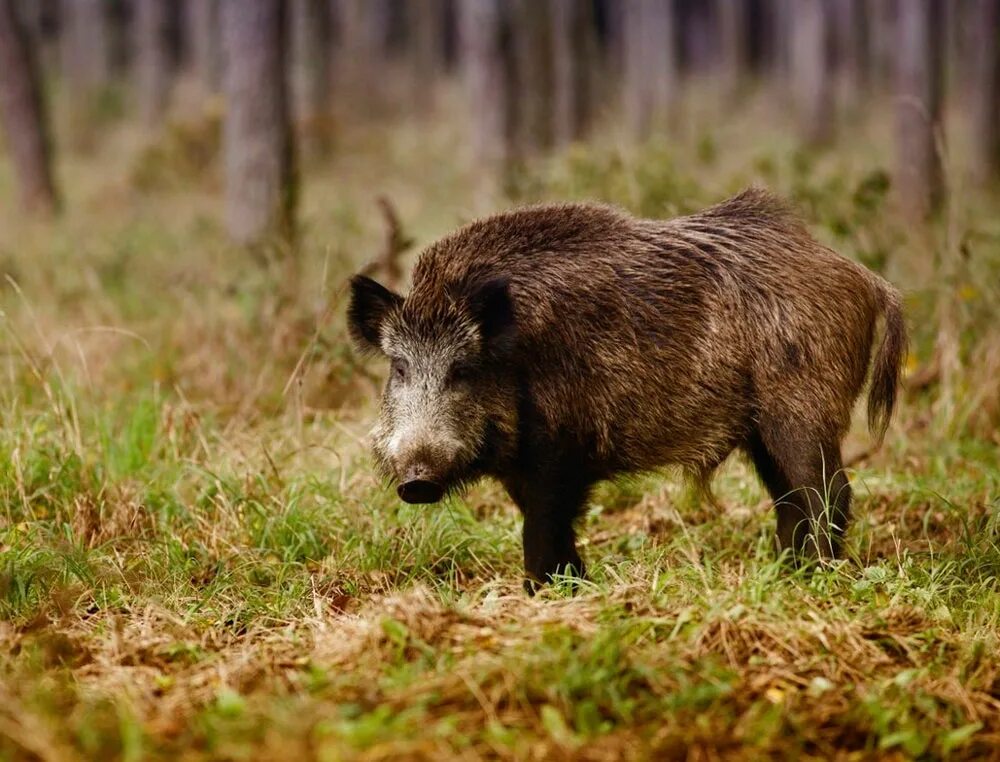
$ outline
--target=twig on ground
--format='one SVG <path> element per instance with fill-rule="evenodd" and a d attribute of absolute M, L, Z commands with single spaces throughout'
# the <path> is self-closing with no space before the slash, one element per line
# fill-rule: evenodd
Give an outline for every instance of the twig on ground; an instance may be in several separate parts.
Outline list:
<path fill-rule="evenodd" d="M 399 285 L 402 279 L 402 269 L 399 261 L 402 254 L 409 250 L 414 244 L 414 239 L 406 235 L 403 230 L 397 213 L 390 200 L 385 196 L 379 196 L 377 202 L 385 220 L 387 231 L 385 245 L 381 254 L 370 262 L 359 271 L 361 275 L 370 276 L 376 273 L 380 273 L 386 287 L 395 290 Z"/>

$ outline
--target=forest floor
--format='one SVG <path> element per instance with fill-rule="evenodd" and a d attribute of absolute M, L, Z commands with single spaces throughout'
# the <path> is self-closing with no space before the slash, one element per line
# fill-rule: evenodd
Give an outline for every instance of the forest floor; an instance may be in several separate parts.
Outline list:
<path fill-rule="evenodd" d="M 125 128 L 60 163 L 68 210 L 56 223 L 32 222 L 13 213 L 10 168 L 0 163 L 0 255 L 3 346 L 0 391 L 0 759 L 523 759 L 1000 757 L 1000 437 L 998 430 L 1000 224 L 987 200 L 965 199 L 950 210 L 944 245 L 968 254 L 954 286 L 964 364 L 946 397 L 936 384 L 905 398 L 883 448 L 871 453 L 861 417 L 847 444 L 856 501 L 846 560 L 811 572 L 789 573 L 773 556 L 774 515 L 749 467 L 735 459 L 713 482 L 718 506 L 697 502 L 670 473 L 600 487 L 580 531 L 591 578 L 576 594 L 558 584 L 529 599 L 522 591 L 518 514 L 497 485 L 484 484 L 440 506 L 403 506 L 372 474 L 365 444 L 383 366 L 354 358 L 346 344 L 342 313 L 345 277 L 379 252 L 384 232 L 374 196 L 387 194 L 418 245 L 495 205 L 452 158 L 455 136 L 413 126 L 343 134 L 330 160 L 311 162 L 303 176 L 302 246 L 294 265 L 230 250 L 221 228 L 216 134 L 210 124 L 176 125 L 152 148 Z M 578 149 L 520 178 L 519 198 L 604 198 L 645 214 L 672 214 L 712 202 L 756 179 L 794 197 L 819 237 L 902 282 L 914 331 L 913 367 L 929 362 L 940 290 L 919 248 L 891 222 L 876 134 L 869 149 L 812 154 L 744 129 L 747 123 L 626 154 L 609 147 Z"/>

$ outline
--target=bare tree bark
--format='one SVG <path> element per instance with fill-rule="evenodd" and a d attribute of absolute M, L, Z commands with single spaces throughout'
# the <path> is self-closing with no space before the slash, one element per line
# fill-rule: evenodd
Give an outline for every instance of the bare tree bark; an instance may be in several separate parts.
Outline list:
<path fill-rule="evenodd" d="M 868 50 L 867 36 L 868 32 L 867 18 L 863 0 L 832 0 L 830 7 L 830 18 L 832 26 L 833 50 L 833 66 L 836 94 L 836 102 L 845 108 L 852 109 L 860 104 L 868 90 L 868 80 L 869 66 L 867 58 Z"/>
<path fill-rule="evenodd" d="M 58 72 L 59 64 L 58 37 L 56 33 L 59 4 L 58 0 L 23 0 L 16 4 L 20 13 L 20 17 L 26 26 L 30 43 L 36 49 L 35 60 L 44 80 L 44 72 Z"/>
<path fill-rule="evenodd" d="M 87 99 L 95 89 L 107 84 L 110 73 L 110 53 L 107 23 L 107 8 L 104 0 L 62 0 L 61 9 L 61 52 L 63 72 L 74 99 Z"/>
<path fill-rule="evenodd" d="M 897 0 L 864 0 L 866 17 L 868 24 L 868 80 L 872 90 L 882 93 L 891 92 L 894 88 L 893 80 L 896 66 L 895 61 L 897 42 Z"/>
<path fill-rule="evenodd" d="M 553 116 L 553 137 L 556 145 L 565 145 L 582 137 L 589 126 L 593 106 L 595 61 L 597 54 L 592 4 L 583 0 L 551 0 L 552 18 Z"/>
<path fill-rule="evenodd" d="M 134 45 L 136 68 L 136 87 L 140 118 L 147 127 L 154 127 L 160 124 L 168 105 L 172 72 L 169 45 L 169 11 L 168 0 L 135 0 Z"/>
<path fill-rule="evenodd" d="M 188 46 L 189 64 L 205 92 L 211 94 L 219 91 L 222 67 L 219 20 L 219 0 L 186 0 L 185 9 L 185 33 Z"/>
<path fill-rule="evenodd" d="M 897 165 L 895 183 L 897 194 L 903 210 L 912 217 L 925 218 L 938 209 L 943 199 L 943 168 L 937 140 L 941 136 L 942 122 L 944 32 L 944 0 L 908 0 L 898 7 L 896 122 Z"/>
<path fill-rule="evenodd" d="M 324 125 L 329 116 L 330 104 L 330 29 L 329 6 L 326 0 L 290 0 L 292 65 L 291 85 L 294 120 L 308 152 L 314 152 L 323 147 Z"/>
<path fill-rule="evenodd" d="M 3 120 L 7 145 L 18 179 L 22 204 L 26 210 L 51 214 L 57 209 L 57 201 L 51 169 L 47 128 L 39 84 L 37 66 L 31 51 L 25 29 L 17 14 L 13 0 L 0 0 L 0 116 Z"/>
<path fill-rule="evenodd" d="M 719 29 L 719 37 L 720 57 L 719 64 L 724 96 L 728 98 L 739 91 L 744 80 L 749 66 L 748 31 L 749 18 L 746 0 L 716 0 L 716 16 Z"/>
<path fill-rule="evenodd" d="M 435 81 L 444 72 L 446 63 L 446 47 L 445 43 L 447 4 L 446 0 L 408 0 L 407 9 L 412 36 L 411 42 L 415 69 L 425 86 Z"/>
<path fill-rule="evenodd" d="M 974 18 L 975 48 L 972 61 L 974 69 L 970 78 L 974 84 L 971 93 L 971 119 L 973 128 L 974 176 L 982 184 L 1000 177 L 1000 38 L 1000 0 L 972 0 L 973 6 L 969 9 Z"/>
<path fill-rule="evenodd" d="M 506 0 L 512 5 L 512 47 L 516 97 L 514 113 L 514 149 L 519 159 L 530 157 L 553 145 L 553 68 L 550 6 L 543 0 Z"/>
<path fill-rule="evenodd" d="M 656 124 L 670 117 L 676 98 L 678 74 L 673 8 L 671 0 L 625 0 L 623 24 L 624 40 L 624 79 L 623 88 L 626 119 L 633 134 L 640 139 L 647 138 Z"/>
<path fill-rule="evenodd" d="M 225 64 L 223 86 L 226 99 L 226 112 L 223 137 L 224 141 L 227 228 L 233 240 L 244 245 L 264 244 L 272 240 L 289 242 L 293 239 L 296 192 L 286 90 L 285 41 L 285 0 L 221 0 L 221 21 Z"/>
<path fill-rule="evenodd" d="M 510 105 L 513 97 L 507 52 L 505 48 L 504 38 L 509 32 L 503 0 L 458 0 L 458 27 L 460 47 L 460 60 L 469 107 L 469 121 L 475 158 L 488 174 L 493 174 L 500 170 L 509 157 L 508 142 L 510 131 Z"/>
<path fill-rule="evenodd" d="M 380 61 L 384 54 L 386 14 L 383 0 L 336 0 L 335 14 L 339 35 L 336 60 L 334 68 L 337 74 L 337 82 L 341 90 L 356 103 L 371 102 L 376 94 L 374 84 Z"/>
<path fill-rule="evenodd" d="M 832 136 L 834 126 L 832 81 L 830 75 L 830 26 L 823 0 L 796 0 L 791 19 L 792 24 L 791 45 L 791 77 L 796 108 L 802 133 L 806 141 L 812 144 L 822 144 L 828 142 Z"/>

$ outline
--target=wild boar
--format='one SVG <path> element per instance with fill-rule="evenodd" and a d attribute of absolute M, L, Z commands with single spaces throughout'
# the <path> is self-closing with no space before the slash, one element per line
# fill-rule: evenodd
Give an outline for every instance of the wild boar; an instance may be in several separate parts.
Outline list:
<path fill-rule="evenodd" d="M 348 326 L 358 348 L 386 356 L 392 363 L 373 434 L 375 463 L 407 503 L 433 503 L 452 490 L 486 475 L 500 480 L 522 513 L 524 565 L 529 587 L 558 573 L 585 574 L 573 530 L 596 481 L 678 464 L 703 483 L 734 450 L 747 454 L 776 504 L 778 547 L 797 559 L 837 556 L 848 520 L 851 489 L 841 461 L 841 443 L 872 364 L 868 408 L 869 429 L 881 441 L 892 415 L 907 334 L 898 292 L 882 278 L 817 242 L 784 203 L 764 190 L 752 189 L 699 213 L 668 220 L 638 219 L 614 208 L 590 204 L 539 205 L 506 212 L 471 223 L 422 251 L 406 298 L 363 276 L 353 277 Z M 877 350 L 873 352 L 879 318 L 885 323 Z"/>

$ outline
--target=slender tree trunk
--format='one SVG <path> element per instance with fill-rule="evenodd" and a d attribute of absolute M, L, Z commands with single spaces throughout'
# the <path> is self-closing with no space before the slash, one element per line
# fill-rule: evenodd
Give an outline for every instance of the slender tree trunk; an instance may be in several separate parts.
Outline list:
<path fill-rule="evenodd" d="M 189 64 L 205 92 L 211 94 L 219 91 L 222 66 L 220 51 L 219 0 L 186 0 L 185 9 L 185 33 L 188 46 Z"/>
<path fill-rule="evenodd" d="M 679 59 L 686 74 L 698 75 L 710 72 L 715 63 L 717 50 L 717 41 L 713 27 L 713 12 L 712 3 L 705 0 L 674 0 L 675 10 L 678 25 L 681 29 Z"/>
<path fill-rule="evenodd" d="M 89 98 L 93 91 L 105 85 L 108 81 L 110 73 L 110 53 L 108 29 L 107 8 L 105 0 L 61 0 L 61 39 L 63 72 L 72 96 L 76 100 Z"/>
<path fill-rule="evenodd" d="M 716 0 L 716 17 L 718 25 L 719 43 L 719 65 L 724 97 L 729 98 L 739 91 L 749 68 L 748 31 L 749 18 L 746 0 Z"/>
<path fill-rule="evenodd" d="M 324 147 L 323 136 L 330 109 L 330 79 L 329 75 L 330 55 L 330 38 L 329 7 L 326 0 L 290 0 L 292 64 L 291 83 L 294 120 L 304 143 L 304 149 L 308 152 L 316 152 Z"/>
<path fill-rule="evenodd" d="M 221 0 L 221 23 L 225 63 L 223 85 L 226 102 L 224 136 L 227 228 L 234 241 L 247 245 L 263 244 L 275 239 L 289 242 L 293 238 L 296 191 L 286 92 L 285 41 L 285 4 L 283 0 Z"/>
<path fill-rule="evenodd" d="M 863 0 L 832 0 L 829 8 L 833 40 L 833 67 L 835 79 L 836 102 L 845 108 L 853 109 L 861 103 L 868 91 L 868 77 L 869 67 L 867 59 L 868 47 L 867 36 L 868 32 L 867 21 Z"/>
<path fill-rule="evenodd" d="M 971 118 L 973 130 L 974 175 L 980 183 L 996 180 L 1000 175 L 1000 38 L 1000 0 L 972 0 L 973 6 L 970 10 L 974 18 L 975 46 L 973 61 L 974 70 L 970 78 L 974 84 L 971 94 Z"/>
<path fill-rule="evenodd" d="M 35 58 L 40 72 L 58 71 L 58 48 L 54 31 L 58 25 L 54 22 L 58 15 L 58 0 L 21 0 L 17 5 L 20 12 L 20 16 L 27 29 L 30 43 L 36 50 Z"/>
<path fill-rule="evenodd" d="M 551 17 L 549 5 L 543 0 L 507 0 L 512 6 L 513 30 L 512 45 L 516 99 L 514 134 L 514 147 L 519 159 L 528 158 L 553 145 L 553 82 Z"/>
<path fill-rule="evenodd" d="M 8 150 L 18 178 L 21 200 L 25 210 L 51 213 L 56 210 L 57 202 L 52 175 L 47 130 L 36 63 L 32 54 L 25 29 L 18 17 L 13 0 L 0 0 L 0 116 L 3 122 Z"/>
<path fill-rule="evenodd" d="M 633 134 L 640 139 L 647 138 L 656 124 L 670 117 L 675 103 L 678 80 L 673 5 L 670 0 L 625 0 L 624 13 L 624 79 L 623 88 L 626 119 Z"/>
<path fill-rule="evenodd" d="M 565 145 L 582 137 L 589 126 L 593 105 L 595 60 L 597 55 L 592 4 L 579 0 L 551 0 L 552 16 L 552 26 L 553 110 L 554 114 L 553 134 L 556 145 Z"/>
<path fill-rule="evenodd" d="M 504 0 L 460 0 L 457 6 L 461 64 L 469 108 L 469 116 L 475 160 L 486 169 L 486 175 L 495 175 L 509 158 L 508 141 L 510 130 L 510 108 L 513 97 L 508 54 L 505 48 L 505 36 L 509 36 L 508 22 Z"/>
<path fill-rule="evenodd" d="M 445 42 L 447 5 L 446 0 L 409 0 L 406 8 L 412 37 L 411 46 L 413 56 L 414 70 L 424 88 L 430 88 L 443 73 L 446 67 L 446 46 Z M 426 102 L 426 98 L 419 98 L 418 106 Z"/>
<path fill-rule="evenodd" d="M 370 105 L 378 94 L 376 84 L 385 45 L 385 10 L 382 6 L 382 0 L 337 0 L 335 13 L 339 34 L 338 53 L 335 66 L 338 85 L 355 104 L 365 102 Z"/>
<path fill-rule="evenodd" d="M 896 67 L 895 57 L 897 50 L 897 0 L 864 0 L 866 17 L 868 22 L 868 80 L 872 90 L 883 94 L 894 91 L 894 74 Z"/>
<path fill-rule="evenodd" d="M 943 199 L 943 176 L 942 159 L 937 142 L 941 136 L 942 122 L 944 32 L 944 0 L 906 0 L 898 8 L 896 124 L 897 166 L 895 185 L 902 207 L 910 216 L 924 218 L 938 209 Z"/>
<path fill-rule="evenodd" d="M 135 6 L 136 14 L 134 22 L 134 50 L 136 65 L 136 87 L 140 118 L 147 127 L 154 127 L 160 124 L 168 105 L 171 79 L 171 61 L 169 46 L 169 11 L 168 0 L 137 0 Z"/>
<path fill-rule="evenodd" d="M 823 0 L 797 0 L 793 6 L 791 48 L 791 76 L 796 107 L 802 133 L 806 141 L 812 144 L 822 144 L 829 141 L 833 132 L 833 96 L 830 72 L 830 42 L 829 25 Z"/>

